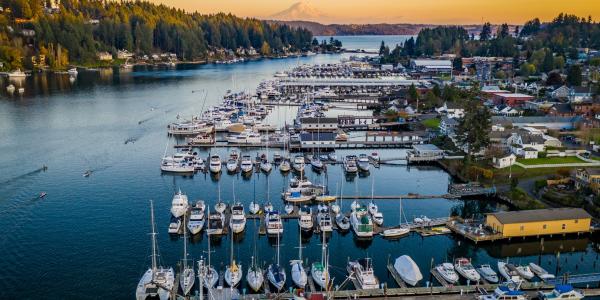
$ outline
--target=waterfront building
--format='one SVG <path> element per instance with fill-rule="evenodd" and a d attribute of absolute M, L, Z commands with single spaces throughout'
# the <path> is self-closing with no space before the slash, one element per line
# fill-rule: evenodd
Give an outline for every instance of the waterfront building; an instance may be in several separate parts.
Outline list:
<path fill-rule="evenodd" d="M 576 170 L 575 175 L 575 187 L 578 189 L 589 187 L 595 194 L 600 194 L 600 169 L 596 168 L 581 168 Z"/>
<path fill-rule="evenodd" d="M 452 70 L 452 60 L 445 60 L 423 59 L 414 59 L 410 61 L 410 68 L 414 71 L 424 73 L 450 73 Z"/>
<path fill-rule="evenodd" d="M 412 149 L 407 152 L 407 158 L 408 162 L 435 161 L 444 158 L 444 150 L 443 150 L 432 144 L 417 144 L 412 146 Z"/>
<path fill-rule="evenodd" d="M 502 238 L 534 236 L 560 234 L 589 232 L 591 228 L 591 215 L 581 208 L 552 208 L 546 209 L 515 211 L 508 211 L 491 213 L 486 215 L 485 225 L 490 228 L 495 232 L 500 234 Z"/>
<path fill-rule="evenodd" d="M 300 136 L 300 142 L 301 148 L 306 149 L 317 149 L 315 148 L 324 149 L 333 148 L 335 144 L 335 140 L 336 134 L 332 132 L 312 132 L 308 133 L 302 133 Z"/>
<path fill-rule="evenodd" d="M 330 117 L 305 117 L 300 119 L 300 125 L 301 131 L 313 131 L 332 132 L 338 130 L 338 119 Z"/>

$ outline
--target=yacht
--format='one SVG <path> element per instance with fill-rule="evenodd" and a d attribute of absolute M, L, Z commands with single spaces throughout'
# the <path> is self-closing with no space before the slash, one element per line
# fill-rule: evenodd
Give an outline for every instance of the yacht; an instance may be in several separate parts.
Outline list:
<path fill-rule="evenodd" d="M 211 155 L 209 161 L 209 170 L 213 173 L 217 173 L 221 172 L 222 167 L 222 163 L 220 157 L 221 156 L 214 154 L 216 155 Z"/>
<path fill-rule="evenodd" d="M 469 259 L 465 258 L 458 258 L 455 260 L 454 267 L 455 269 L 458 273 L 459 274 L 465 278 L 470 281 L 477 282 L 479 281 L 481 277 L 480 275 L 475 269 L 472 265 Z"/>
<path fill-rule="evenodd" d="M 172 205 L 170 210 L 172 215 L 176 218 L 178 218 L 182 216 L 187 213 L 188 207 L 189 209 L 188 197 L 179 190 L 173 197 L 172 201 Z"/>
<path fill-rule="evenodd" d="M 222 235 L 223 233 L 225 217 L 223 213 L 215 212 L 211 213 L 209 213 L 207 229 L 206 231 L 207 235 Z"/>
<path fill-rule="evenodd" d="M 168 233 L 171 234 L 179 234 L 179 233 L 181 229 L 182 223 L 180 218 L 178 218 L 171 216 L 168 229 Z"/>
<path fill-rule="evenodd" d="M 161 300 L 165 300 L 170 299 L 170 293 L 174 286 L 175 282 L 175 273 L 173 268 L 158 266 L 158 259 L 156 237 L 157 234 L 155 229 L 153 205 L 151 200 L 151 220 L 152 230 L 151 234 L 152 246 L 152 265 L 144 274 L 137 285 L 136 292 L 136 300 L 144 300 L 150 297 L 156 298 L 157 297 Z"/>
<path fill-rule="evenodd" d="M 359 170 L 358 169 L 356 161 L 356 156 L 352 155 L 348 155 L 344 160 L 343 165 L 344 171 L 347 173 L 355 173 Z"/>
<path fill-rule="evenodd" d="M 319 211 L 317 215 L 317 223 L 321 232 L 332 232 L 333 228 L 332 220 L 328 210 L 327 209 L 323 209 Z"/>
<path fill-rule="evenodd" d="M 279 232 L 277 235 L 277 260 L 275 264 L 269 264 L 268 270 L 267 277 L 270 283 L 275 287 L 278 292 L 282 290 L 283 286 L 285 285 L 286 277 L 285 269 L 280 265 L 280 253 Z"/>
<path fill-rule="evenodd" d="M 245 130 L 237 135 L 229 135 L 227 138 L 227 142 L 233 144 L 246 144 L 257 145 L 261 144 L 261 135 L 258 133 L 251 130 Z"/>
<path fill-rule="evenodd" d="M 303 156 L 299 155 L 298 155 L 294 157 L 293 167 L 295 171 L 300 172 L 304 171 L 305 165 L 305 160 Z"/>
<path fill-rule="evenodd" d="M 166 157 L 162 159 L 160 169 L 161 167 L 161 171 L 165 172 L 174 173 L 192 173 L 195 171 L 195 167 L 193 163 L 185 161 L 181 162 L 174 161 L 171 157 Z"/>
<path fill-rule="evenodd" d="M 411 286 L 415 286 L 419 281 L 423 279 L 423 277 L 417 265 L 411 257 L 407 255 L 403 255 L 395 259 L 394 268 L 401 278 L 405 282 Z"/>
<path fill-rule="evenodd" d="M 314 225 L 313 224 L 313 220 L 312 215 L 311 208 L 306 205 L 305 205 L 300 208 L 299 215 L 299 220 L 298 224 L 302 231 L 307 231 L 307 232 L 312 230 Z"/>
<path fill-rule="evenodd" d="M 191 212 L 187 227 L 192 235 L 198 234 L 204 226 L 205 220 L 204 216 L 205 212 L 205 205 L 204 201 L 200 200 L 191 208 Z"/>
<path fill-rule="evenodd" d="M 552 274 L 551 274 L 543 268 L 540 266 L 532 262 L 528 264 L 530 265 L 529 266 L 531 270 L 531 271 L 541 279 L 544 280 L 553 279 L 556 277 Z"/>
<path fill-rule="evenodd" d="M 243 173 L 251 173 L 253 170 L 254 164 L 253 166 L 252 158 L 248 155 L 243 155 L 241 161 L 240 167 Z"/>
<path fill-rule="evenodd" d="M 499 260 L 497 264 L 499 273 L 505 278 L 507 282 L 520 283 L 522 280 L 514 265 L 510 264 L 500 261 Z"/>
<path fill-rule="evenodd" d="M 188 265 L 187 239 L 187 231 L 184 225 L 184 256 L 182 262 L 183 262 L 182 266 L 182 270 L 179 279 L 179 283 L 184 296 L 189 295 L 193 286 L 195 282 L 195 272 L 193 266 L 193 262 L 192 265 Z M 184 224 L 185 222 L 185 216 L 184 218 Z"/>
<path fill-rule="evenodd" d="M 498 283 L 498 278 L 497 273 L 493 270 L 489 264 L 484 264 L 475 269 L 487 282 L 492 283 Z"/>
<path fill-rule="evenodd" d="M 366 207 L 361 206 L 351 213 L 350 221 L 352 228 L 355 233 L 357 237 L 373 237 L 373 222 L 369 216 Z"/>
<path fill-rule="evenodd" d="M 482 300 L 527 300 L 528 296 L 524 292 L 514 289 L 509 288 L 508 286 L 501 285 L 496 288 L 492 294 L 486 294 L 480 295 L 475 299 Z"/>
<path fill-rule="evenodd" d="M 523 265 L 525 266 L 516 266 L 516 269 L 519 275 L 523 278 L 529 280 L 531 280 L 535 275 L 531 270 L 529 266 L 527 265 Z"/>
<path fill-rule="evenodd" d="M 278 236 L 283 233 L 283 226 L 281 218 L 278 212 L 277 211 L 273 211 L 266 214 L 266 226 L 267 226 L 266 230 L 268 235 L 278 235 Z"/>
<path fill-rule="evenodd" d="M 350 275 L 355 277 L 358 284 L 358 289 L 366 290 L 369 289 L 379 289 L 379 279 L 375 276 L 371 260 L 370 258 L 365 258 L 357 261 L 352 261 L 348 262 L 347 270 Z"/>
<path fill-rule="evenodd" d="M 244 231 L 246 224 L 246 219 L 243 206 L 242 204 L 238 202 L 238 203 L 234 204 L 231 209 L 230 228 L 232 229 L 233 233 L 240 233 Z"/>
<path fill-rule="evenodd" d="M 239 155 L 237 151 L 236 150 L 232 150 L 229 156 L 229 158 L 226 165 L 228 172 L 235 173 L 233 172 L 237 172 L 239 160 Z"/>
<path fill-rule="evenodd" d="M 284 159 L 281 163 L 279 167 L 280 171 L 284 173 L 287 172 L 289 172 L 291 169 L 290 163 L 289 161 Z"/>
<path fill-rule="evenodd" d="M 367 172 L 369 171 L 370 165 L 369 159 L 367 155 L 365 154 L 360 154 L 358 158 L 358 169 L 359 167 L 360 171 Z"/>
<path fill-rule="evenodd" d="M 455 272 L 454 267 L 451 263 L 445 262 L 447 263 L 443 263 L 436 266 L 435 269 L 442 278 L 446 281 L 451 284 L 455 284 L 459 281 L 459 277 L 457 273 Z"/>
<path fill-rule="evenodd" d="M 577 300 L 584 299 L 585 296 L 582 291 L 575 290 L 572 285 L 564 284 L 557 284 L 551 292 L 546 292 L 538 291 L 538 298 L 543 300 L 550 299 L 556 299 Z"/>
<path fill-rule="evenodd" d="M 182 122 L 172 123 L 168 125 L 168 133 L 171 135 L 194 135 L 212 133 L 214 130 L 214 125 L 203 122 L 193 121 L 188 121 L 186 122 Z"/>

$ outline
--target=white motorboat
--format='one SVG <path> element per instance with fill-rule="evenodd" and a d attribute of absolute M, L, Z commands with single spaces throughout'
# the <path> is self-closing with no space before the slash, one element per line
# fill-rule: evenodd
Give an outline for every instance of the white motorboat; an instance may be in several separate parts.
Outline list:
<path fill-rule="evenodd" d="M 262 160 L 260 163 L 260 168 L 263 172 L 268 173 L 272 170 L 272 164 L 267 160 Z"/>
<path fill-rule="evenodd" d="M 243 173 L 250 173 L 252 172 L 254 168 L 254 163 L 253 165 L 252 158 L 248 155 L 243 155 L 241 161 L 240 167 Z"/>
<path fill-rule="evenodd" d="M 187 138 L 186 141 L 188 145 L 207 145 L 214 144 L 215 142 L 214 136 L 211 134 L 199 134 L 194 137 L 190 138 Z"/>
<path fill-rule="evenodd" d="M 247 129 L 236 135 L 229 135 L 227 138 L 227 142 L 231 144 L 235 144 L 256 145 L 260 145 L 262 140 L 261 141 L 261 136 L 259 133 L 255 132 L 252 130 Z"/>
<path fill-rule="evenodd" d="M 182 223 L 180 218 L 178 218 L 171 216 L 168 229 L 168 233 L 171 234 L 179 234 L 179 233 L 181 229 Z"/>
<path fill-rule="evenodd" d="M 378 212 L 378 206 L 374 203 L 373 199 L 368 205 L 368 210 L 371 215 L 373 215 Z"/>
<path fill-rule="evenodd" d="M 273 211 L 266 214 L 266 230 L 268 235 L 279 235 L 283 233 L 283 226 L 281 218 L 278 212 L 277 211 Z"/>
<path fill-rule="evenodd" d="M 204 201 L 200 200 L 196 202 L 195 207 L 192 207 L 190 217 L 187 226 L 188 229 L 192 235 L 198 234 L 204 226 L 205 220 L 204 214 L 205 216 L 205 205 Z"/>
<path fill-rule="evenodd" d="M 356 156 L 352 155 L 348 155 L 344 160 L 343 165 L 344 171 L 347 173 L 356 173 L 358 170 L 356 158 Z"/>
<path fill-rule="evenodd" d="M 24 78 L 28 75 L 27 74 L 19 69 L 15 69 L 17 70 L 12 71 L 7 74 L 9 78 Z"/>
<path fill-rule="evenodd" d="M 151 234 L 152 244 L 152 265 L 144 274 L 137 285 L 136 292 L 136 300 L 144 300 L 149 297 L 157 297 L 161 300 L 165 300 L 170 299 L 170 293 L 175 284 L 175 273 L 173 269 L 174 268 L 158 266 L 158 259 L 156 237 L 157 234 L 155 229 L 153 205 L 151 200 L 151 218 L 152 230 Z"/>
<path fill-rule="evenodd" d="M 330 209 L 332 213 L 337 215 L 340 211 L 341 209 L 339 205 L 335 203 L 334 203 L 330 205 Z"/>
<path fill-rule="evenodd" d="M 170 210 L 172 215 L 176 218 L 178 218 L 184 215 L 187 211 L 189 207 L 188 197 L 179 190 L 173 197 L 172 200 L 172 205 Z"/>
<path fill-rule="evenodd" d="M 161 162 L 161 166 L 160 167 L 162 172 L 177 173 L 192 173 L 195 171 L 195 167 L 193 163 L 191 162 L 183 161 L 185 162 L 179 162 L 175 161 L 170 158 L 163 158 Z"/>
<path fill-rule="evenodd" d="M 327 155 L 329 160 L 331 160 L 333 162 L 337 162 L 337 155 L 333 152 L 332 152 Z"/>
<path fill-rule="evenodd" d="M 485 280 L 491 283 L 498 283 L 499 280 L 497 274 L 492 268 L 489 264 L 484 264 L 475 269 Z"/>
<path fill-rule="evenodd" d="M 520 283 L 522 280 L 519 274 L 516 270 L 516 269 L 513 265 L 500 261 L 499 260 L 497 264 L 499 273 L 504 277 L 507 282 Z"/>
<path fill-rule="evenodd" d="M 495 289 L 493 293 L 487 294 L 478 295 L 476 299 L 479 300 L 527 300 L 528 296 L 523 292 L 519 290 L 512 288 L 507 287 L 509 286 L 504 285 L 500 285 Z"/>
<path fill-rule="evenodd" d="M 172 123 L 168 125 L 168 133 L 171 135 L 194 135 L 212 133 L 214 130 L 214 125 L 203 122 L 193 121 L 187 121 L 185 122 L 180 122 Z"/>
<path fill-rule="evenodd" d="M 374 223 L 379 226 L 382 226 L 384 221 L 383 214 L 381 212 L 377 212 L 373 214 L 372 217 Z"/>
<path fill-rule="evenodd" d="M 319 210 L 319 211 L 317 215 L 317 223 L 321 232 L 332 232 L 333 230 L 333 226 L 331 216 L 328 210 L 326 209 Z"/>
<path fill-rule="evenodd" d="M 267 277 L 270 283 L 275 287 L 277 291 L 281 291 L 284 285 L 285 285 L 286 277 L 285 269 L 280 265 L 280 251 L 279 234 L 277 234 L 277 260 L 275 264 L 271 264 L 268 266 Z"/>
<path fill-rule="evenodd" d="M 347 270 L 350 276 L 354 276 L 358 285 L 358 289 L 366 290 L 369 289 L 379 289 L 379 279 L 375 276 L 371 260 L 370 258 L 365 258 L 357 261 L 352 261 L 348 262 Z"/>
<path fill-rule="evenodd" d="M 304 171 L 305 165 L 305 161 L 304 157 L 298 155 L 294 157 L 293 166 L 294 170 L 298 172 L 300 172 Z"/>
<path fill-rule="evenodd" d="M 528 264 L 530 265 L 529 266 L 531 270 L 531 271 L 541 279 L 543 280 L 554 279 L 555 277 L 555 275 L 551 274 L 543 268 L 540 266 L 532 262 Z"/>
<path fill-rule="evenodd" d="M 532 279 L 535 275 L 531 270 L 528 265 L 520 265 L 515 267 L 519 275 L 523 278 L 528 280 Z"/>
<path fill-rule="evenodd" d="M 350 229 L 350 219 L 345 215 L 341 213 L 338 213 L 336 216 L 335 220 L 339 230 L 345 231 Z"/>
<path fill-rule="evenodd" d="M 398 274 L 399 274 L 403 281 L 412 286 L 415 286 L 419 281 L 423 279 L 423 277 L 417 265 L 409 255 L 403 255 L 395 259 L 394 268 Z"/>
<path fill-rule="evenodd" d="M 283 160 L 279 166 L 279 170 L 284 173 L 287 172 L 289 172 L 291 169 L 290 162 L 287 160 Z"/>
<path fill-rule="evenodd" d="M 13 94 L 16 88 L 15 87 L 13 84 L 9 84 L 6 88 L 6 90 L 9 94 Z"/>
<path fill-rule="evenodd" d="M 211 155 L 209 161 L 209 168 L 210 172 L 214 173 L 218 173 L 221 172 L 222 167 L 222 163 L 220 157 L 221 156 L 214 154 L 216 155 Z"/>
<path fill-rule="evenodd" d="M 479 274 L 472 265 L 469 259 L 465 258 L 457 258 L 454 263 L 454 267 L 458 274 L 459 274 L 468 280 L 475 282 L 478 282 L 481 278 Z"/>
<path fill-rule="evenodd" d="M 361 170 L 359 171 L 368 172 L 370 167 L 370 162 L 368 156 L 365 154 L 360 154 L 358 158 L 358 168 Z"/>
<path fill-rule="evenodd" d="M 366 208 L 362 207 L 358 207 L 355 211 L 351 213 L 350 221 L 352 228 L 355 233 L 357 237 L 373 237 L 373 223 L 368 213 Z"/>
<path fill-rule="evenodd" d="M 182 270 L 179 279 L 179 283 L 184 296 L 189 295 L 192 288 L 195 282 L 195 274 L 193 266 L 193 262 L 191 265 L 188 265 L 187 240 L 187 231 L 184 225 L 184 256 L 182 262 L 183 262 L 182 266 Z M 184 218 L 184 224 L 185 222 L 185 216 Z"/>
<path fill-rule="evenodd" d="M 76 68 L 71 68 L 67 70 L 67 73 L 72 76 L 77 76 L 78 74 L 78 72 Z"/>
<path fill-rule="evenodd" d="M 227 162 L 226 166 L 227 170 L 229 173 L 233 173 L 237 172 L 238 168 L 238 162 L 237 160 L 229 159 Z"/>
<path fill-rule="evenodd" d="M 380 161 L 380 157 L 378 153 L 377 152 L 373 152 L 373 154 L 372 152 L 370 156 L 369 156 L 373 161 L 378 162 Z"/>
<path fill-rule="evenodd" d="M 299 221 L 298 223 L 301 230 L 306 231 L 311 231 L 313 228 L 313 220 L 312 215 L 311 208 L 305 205 L 300 208 L 299 215 Z"/>
<path fill-rule="evenodd" d="M 222 235 L 225 221 L 225 217 L 223 213 L 215 212 L 211 213 L 209 213 L 207 229 L 206 231 L 207 235 Z"/>
<path fill-rule="evenodd" d="M 244 231 L 246 224 L 246 219 L 243 206 L 242 204 L 238 202 L 231 207 L 230 227 L 234 234 L 235 233 L 240 233 Z"/>
<path fill-rule="evenodd" d="M 298 188 L 290 188 L 287 192 L 283 193 L 283 197 L 286 202 L 295 203 L 302 203 L 311 201 L 314 197 L 313 193 L 309 190 L 303 190 L 302 188 L 296 187 Z"/>
<path fill-rule="evenodd" d="M 579 290 L 575 290 L 572 285 L 566 284 L 557 284 L 551 292 L 547 292 L 539 291 L 538 294 L 538 298 L 543 300 L 550 299 L 556 299 L 577 300 L 584 299 L 585 296 L 583 292 Z"/>
<path fill-rule="evenodd" d="M 319 171 L 323 169 L 324 165 L 320 159 L 318 158 L 313 158 L 311 161 L 311 166 L 314 170 Z"/>
<path fill-rule="evenodd" d="M 274 210 L 274 208 L 271 202 L 269 200 L 266 204 L 265 202 L 264 209 L 264 211 L 267 213 L 273 212 Z"/>
<path fill-rule="evenodd" d="M 284 209 L 287 215 L 292 214 L 294 210 L 294 206 L 293 205 L 288 203 L 288 204 L 285 205 Z"/>
<path fill-rule="evenodd" d="M 249 212 L 252 214 L 258 214 L 260 211 L 260 206 L 257 202 L 253 201 L 249 204 Z"/>
<path fill-rule="evenodd" d="M 455 272 L 454 267 L 451 263 L 443 263 L 436 266 L 435 269 L 440 276 L 446 281 L 451 284 L 456 284 L 454 283 L 458 282 L 459 278 L 458 274 Z"/>

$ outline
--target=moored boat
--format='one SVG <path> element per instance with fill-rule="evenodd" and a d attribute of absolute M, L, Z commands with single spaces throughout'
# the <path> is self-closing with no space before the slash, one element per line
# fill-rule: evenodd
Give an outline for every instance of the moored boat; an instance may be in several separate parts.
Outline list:
<path fill-rule="evenodd" d="M 395 259 L 394 266 L 395 271 L 399 274 L 403 281 L 412 286 L 415 286 L 419 281 L 423 279 L 423 277 L 417 265 L 409 255 L 403 255 Z"/>

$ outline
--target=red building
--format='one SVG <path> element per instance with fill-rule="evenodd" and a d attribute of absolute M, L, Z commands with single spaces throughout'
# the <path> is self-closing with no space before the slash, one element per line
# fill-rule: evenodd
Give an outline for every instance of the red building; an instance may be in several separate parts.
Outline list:
<path fill-rule="evenodd" d="M 534 99 L 534 97 L 529 95 L 517 93 L 494 93 L 493 100 L 496 105 L 501 104 L 505 104 L 514 107 L 522 106 L 525 102 L 530 101 Z"/>

